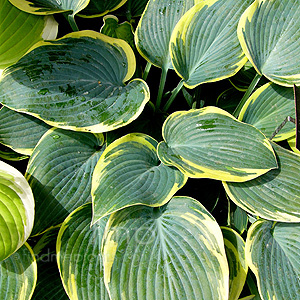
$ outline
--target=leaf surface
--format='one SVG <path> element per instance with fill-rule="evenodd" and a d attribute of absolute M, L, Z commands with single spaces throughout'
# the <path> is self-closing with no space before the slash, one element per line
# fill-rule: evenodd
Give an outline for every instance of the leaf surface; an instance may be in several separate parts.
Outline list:
<path fill-rule="evenodd" d="M 135 33 L 135 38 L 137 49 L 143 57 L 154 65 L 164 69 L 172 68 L 171 60 L 169 50 L 169 45 L 172 32 L 177 23 L 185 12 L 193 6 L 197 0 L 159 0 L 161 1 L 150 0 L 147 5 L 141 18 Z"/>
<path fill-rule="evenodd" d="M 75 132 L 52 128 L 44 135 L 33 152 L 28 163 L 28 167 L 25 175 L 33 191 L 36 202 L 36 217 L 33 232 L 35 234 L 40 233 L 51 227 L 60 224 L 74 209 L 87 202 L 91 202 L 91 188 L 92 174 L 95 166 L 104 149 L 104 138 L 102 134 L 95 135 L 88 133 Z"/>
<path fill-rule="evenodd" d="M 66 291 L 70 299 L 78 300 L 95 299 L 107 300 L 110 299 L 105 287 L 104 282 L 103 266 L 101 250 L 102 239 L 107 219 L 105 217 L 91 227 L 92 207 L 91 203 L 87 203 L 77 209 L 69 215 L 63 223 L 58 235 L 57 244 L 57 260 L 62 281 Z"/>
<path fill-rule="evenodd" d="M 238 121 L 231 115 L 225 111 L 216 107 L 208 106 L 208 107 L 186 111 L 178 111 L 170 115 L 165 122 L 163 126 L 163 135 L 164 141 L 158 145 L 158 155 L 160 159 L 164 164 L 176 166 L 185 174 L 190 177 L 199 178 L 210 178 L 219 180 L 234 181 L 246 181 L 261 175 L 272 169 L 277 167 L 276 159 L 271 144 L 261 132 L 252 126 Z"/>
<path fill-rule="evenodd" d="M 8 0 L 19 9 L 31 14 L 41 15 L 45 15 L 64 12 L 71 12 L 73 16 L 85 8 L 88 4 L 90 0 L 71 0 L 73 1 L 67 0 Z"/>
<path fill-rule="evenodd" d="M 115 10 L 122 6 L 127 1 L 125 0 L 100 0 L 102 1 L 94 0 L 90 0 L 88 5 L 84 10 L 80 12 L 80 16 L 89 18 L 93 17 L 97 17 L 105 15 L 110 12 Z"/>
<path fill-rule="evenodd" d="M 274 223 L 269 221 L 259 220 L 252 225 L 249 230 L 246 242 L 246 257 L 250 267 L 256 277 L 260 294 L 263 300 L 281 300 L 292 299 L 299 300 L 300 280 L 300 224 L 292 223 Z"/>
<path fill-rule="evenodd" d="M 300 66 L 299 48 L 300 30 L 299 32 L 300 20 L 299 0 L 275 0 L 271 1 L 267 0 L 256 0 L 244 13 L 239 21 L 238 30 L 238 36 L 244 52 L 255 68 L 258 73 L 264 75 L 270 80 L 280 85 L 287 86 L 293 86 L 293 84 L 300 85 L 300 79 L 299 64 Z"/>
<path fill-rule="evenodd" d="M 267 83 L 255 91 L 248 99 L 241 111 L 238 119 L 246 123 L 251 124 L 263 132 L 267 137 L 271 137 L 274 132 L 288 116 L 295 118 L 295 106 L 293 89 L 280 86 L 273 83 Z M 277 135 L 272 139 L 275 141 L 280 141 L 289 138 L 295 134 L 295 125 L 291 122 L 287 122 Z"/>
<path fill-rule="evenodd" d="M 37 277 L 37 269 L 36 260 L 33 252 L 29 245 L 26 242 L 19 250 L 3 261 L 0 262 L 0 300 L 26 300 L 31 299 L 31 297 L 35 288 Z"/>
<path fill-rule="evenodd" d="M 1 102 L 8 107 L 20 112 L 25 112 L 43 120 L 51 126 L 80 131 L 104 132 L 124 126 L 138 117 L 149 99 L 149 90 L 147 84 L 140 79 L 134 79 L 127 84 L 123 83 L 131 78 L 135 70 L 135 59 L 134 54 L 130 47 L 125 41 L 113 38 L 91 31 L 73 32 L 58 40 L 41 44 L 26 55 L 18 62 L 3 72 L 3 77 L 0 83 L 0 90 L 2 94 Z"/>
<path fill-rule="evenodd" d="M 93 175 L 92 187 L 93 207 L 93 223 L 104 216 L 128 206 L 141 204 L 154 207 L 161 206 L 171 199 L 171 198 L 186 182 L 187 178 L 178 169 L 161 164 L 156 153 L 157 141 L 150 137 L 144 134 L 128 134 L 109 145 L 103 153 L 96 166 Z"/>
<path fill-rule="evenodd" d="M 0 142 L 5 145 L 9 147 L 19 153 L 26 155 L 31 155 L 34 147 L 35 147 L 42 135 L 48 131 L 51 127 L 39 119 L 33 117 L 29 115 L 16 112 L 6 107 L 2 107 L 0 111 Z"/>
<path fill-rule="evenodd" d="M 31 189 L 23 175 L 16 169 L 8 164 L 0 161 L 0 229 L 1 227 L 0 236 L 0 262 L 10 256 L 22 246 L 30 235 L 33 226 L 34 218 L 34 211 L 35 203 Z"/>
<path fill-rule="evenodd" d="M 210 0 L 206 1 L 200 1 L 188 11 L 184 15 L 177 24 L 172 34 L 170 44 L 170 50 L 173 67 L 183 80 L 186 87 L 193 88 L 198 85 L 207 82 L 212 82 L 227 78 L 238 72 L 246 62 L 246 60 L 239 42 L 236 31 L 239 19 L 244 11 L 252 1 L 248 0 Z"/>
<path fill-rule="evenodd" d="M 300 179 L 299 175 L 300 165 L 300 156 L 273 143 L 272 144 L 276 154 L 279 168 L 275 170 L 271 170 L 267 173 L 250 181 L 241 183 L 229 182 L 223 182 L 224 187 L 231 200 L 233 201 L 244 210 L 252 214 L 265 219 L 286 222 L 300 222 Z"/>
<path fill-rule="evenodd" d="M 45 20 L 44 17 L 36 16 L 21 11 L 15 7 L 7 0 L 0 0 L 0 38 L 1 42 L 0 47 L 0 70 L 14 63 L 24 55 L 29 49 L 29 48 L 42 39 L 42 35 L 45 24 Z"/>
<path fill-rule="evenodd" d="M 165 205 L 159 208 L 154 208 L 143 206 L 133 206 L 112 214 L 105 229 L 103 244 L 103 251 L 105 282 L 107 288 L 112 299 L 131 299 L 166 300 L 173 299 L 228 300 L 228 268 L 222 235 L 220 228 L 214 219 L 202 205 L 194 199 L 186 197 L 174 197 Z"/>

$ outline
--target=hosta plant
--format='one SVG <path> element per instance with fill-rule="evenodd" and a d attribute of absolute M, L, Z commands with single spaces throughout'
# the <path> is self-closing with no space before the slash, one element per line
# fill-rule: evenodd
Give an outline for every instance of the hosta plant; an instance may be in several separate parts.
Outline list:
<path fill-rule="evenodd" d="M 299 146 L 300 24 L 299 0 L 128 0 L 100 1 L 0 0 L 0 158 L 0 300 L 41 299 L 188 300 L 300 300 L 300 163 Z"/>

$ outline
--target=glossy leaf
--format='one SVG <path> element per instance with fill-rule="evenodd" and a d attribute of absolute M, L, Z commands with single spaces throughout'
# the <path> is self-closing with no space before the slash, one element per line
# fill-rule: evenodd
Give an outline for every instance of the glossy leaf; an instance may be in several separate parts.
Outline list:
<path fill-rule="evenodd" d="M 15 151 L 22 154 L 27 155 L 31 155 L 34 148 L 43 134 L 51 128 L 51 127 L 42 121 L 29 115 L 16 112 L 5 107 L 2 107 L 0 111 L 0 143 L 1 143 L 11 148 Z"/>
<path fill-rule="evenodd" d="M 154 208 L 143 206 L 133 206 L 112 214 L 105 229 L 103 244 L 104 278 L 106 286 L 112 299 L 169 299 L 228 300 L 228 268 L 222 235 L 220 228 L 214 219 L 202 205 L 194 199 L 186 197 L 174 197 L 170 202 L 159 208 Z"/>
<path fill-rule="evenodd" d="M 28 163 L 28 167 L 25 175 L 32 188 L 36 202 L 36 217 L 33 232 L 33 234 L 41 233 L 47 229 L 61 223 L 66 217 L 70 213 L 76 208 L 85 203 L 91 201 L 91 188 L 92 174 L 95 166 L 104 149 L 104 138 L 102 134 L 95 135 L 88 133 L 73 132 L 60 129 L 50 129 L 42 138 L 33 152 Z"/>
<path fill-rule="evenodd" d="M 294 84 L 300 84 L 300 74 L 299 69 L 300 59 L 298 54 L 299 50 L 299 43 L 300 33 L 299 29 L 300 23 L 300 17 L 299 4 L 298 0 L 275 0 L 271 1 L 265 0 L 256 0 L 244 13 L 240 20 L 238 28 L 238 36 L 242 47 L 247 57 L 251 62 L 258 73 L 264 75 L 270 80 L 280 85 L 287 86 L 291 86 Z"/>
<path fill-rule="evenodd" d="M 239 297 L 244 287 L 247 275 L 248 270 L 248 266 L 246 262 L 245 253 L 245 242 L 237 232 L 230 228 L 222 227 L 222 232 L 224 237 L 224 241 L 227 258 L 228 263 L 229 267 L 229 300 L 235 300 L 239 299 Z"/>
<path fill-rule="evenodd" d="M 258 130 L 252 126 L 238 121 L 230 114 L 219 108 L 210 106 L 201 109 L 197 109 L 186 111 L 178 111 L 170 115 L 165 122 L 163 128 L 163 135 L 164 141 L 158 145 L 158 155 L 160 159 L 164 164 L 176 166 L 185 174 L 190 177 L 199 178 L 209 178 L 228 181 L 235 181 L 239 182 L 246 181 L 261 175 L 272 169 L 277 168 L 276 158 L 271 145 L 264 135 Z"/>
<path fill-rule="evenodd" d="M 1 227 L 0 236 L 0 261 L 4 260 L 20 248 L 25 242 L 30 235 L 33 226 L 34 218 L 34 208 L 35 204 L 32 192 L 27 182 L 22 174 L 18 170 L 7 164 L 1 161 L 0 162 L 0 229 Z"/>
<path fill-rule="evenodd" d="M 129 45 L 122 40 L 113 38 L 91 31 L 84 31 L 72 33 L 56 41 L 43 43 L 26 55 L 18 62 L 3 72 L 3 77 L 0 83 L 1 100 L 3 104 L 20 112 L 25 112 L 43 120 L 50 125 L 67 129 L 82 131 L 103 132 L 122 127 L 136 119 L 142 111 L 149 98 L 149 90 L 147 84 L 140 79 L 133 79 L 126 86 L 124 82 L 131 78 L 135 70 L 135 59 L 134 54 Z"/>
<path fill-rule="evenodd" d="M 236 31 L 239 19 L 246 8 L 251 4 L 252 0 L 208 0 L 206 1 L 201 1 L 190 9 L 180 20 L 174 29 L 171 37 L 170 48 L 172 63 L 177 73 L 183 79 L 185 87 L 192 88 L 198 85 L 207 82 L 212 82 L 227 78 L 238 72 L 247 61 L 240 46 Z"/>
<path fill-rule="evenodd" d="M 153 207 L 161 206 L 170 200 L 173 195 L 186 183 L 187 178 L 178 170 L 161 164 L 156 153 L 157 142 L 149 136 L 142 134 L 129 134 L 115 141 L 106 148 L 96 166 L 93 175 L 92 187 L 93 207 L 93 223 L 104 216 L 128 206 L 137 205 L 141 204 Z"/>
<path fill-rule="evenodd" d="M 41 15 L 45 15 L 63 12 L 70 12 L 73 16 L 85 8 L 88 4 L 90 0 L 71 0 L 73 1 L 65 0 L 8 0 L 19 9 L 32 14 Z"/>
<path fill-rule="evenodd" d="M 238 119 L 246 123 L 251 124 L 263 132 L 267 137 L 271 137 L 274 132 L 288 116 L 295 118 L 295 106 L 293 89 L 280 86 L 273 83 L 269 83 L 264 85 L 254 92 L 248 99 L 241 111 Z M 291 122 L 287 122 L 285 126 L 280 131 L 273 139 L 275 141 L 280 141 L 289 138 L 295 134 L 295 125 Z"/>
<path fill-rule="evenodd" d="M 63 285 L 70 299 L 78 300 L 95 299 L 107 300 L 110 299 L 105 287 L 104 282 L 103 264 L 102 260 L 101 247 L 102 239 L 107 218 L 104 218 L 92 226 L 90 225 L 92 216 L 92 205 L 89 203 L 80 207 L 70 214 L 63 223 L 58 235 L 57 244 L 57 260 Z"/>
<path fill-rule="evenodd" d="M 278 169 L 269 171 L 269 172 L 261 176 L 250 181 L 241 183 L 227 182 L 223 182 L 224 187 L 231 200 L 233 201 L 244 210 L 254 215 L 259 216 L 265 219 L 286 222 L 300 222 L 300 179 L 299 175 L 300 165 L 300 156 L 273 143 L 272 144 L 277 157 L 278 165 Z"/>
<path fill-rule="evenodd" d="M 150 0 L 147 5 L 145 10 L 140 20 L 135 33 L 135 39 L 137 48 L 141 55 L 148 61 L 154 65 L 164 69 L 168 69 L 172 68 L 171 60 L 169 50 L 169 45 L 172 32 L 175 26 L 185 12 L 191 8 L 198 0 L 159 0 L 161 1 Z"/>
<path fill-rule="evenodd" d="M 0 0 L 0 42 L 0 70 L 14 63 L 24 55 L 29 49 L 32 46 L 41 39 L 45 24 L 45 20 L 44 17 L 36 16 L 21 11 L 15 7 L 7 0 Z"/>
<path fill-rule="evenodd" d="M 114 11 L 123 5 L 127 1 L 125 0 L 100 0 L 102 1 L 94 0 L 90 0 L 88 5 L 79 15 L 82 17 L 88 17 L 86 18 L 97 17 L 102 16 L 112 11 Z"/>
<path fill-rule="evenodd" d="M 3 261 L 0 262 L 0 300 L 30 300 L 32 296 L 36 284 L 37 276 L 37 270 L 36 261 L 32 250 L 26 242 L 19 250 Z"/>
<path fill-rule="evenodd" d="M 148 0 L 127 0 L 125 4 L 118 10 L 118 14 L 124 15 L 126 16 L 128 21 L 135 17 L 141 16 L 148 2 Z"/>
<path fill-rule="evenodd" d="M 268 221 L 260 220 L 252 225 L 249 230 L 246 242 L 246 257 L 250 267 L 256 277 L 260 294 L 263 300 L 274 300 L 299 299 L 300 281 L 300 224 L 292 223 L 273 223 Z"/>

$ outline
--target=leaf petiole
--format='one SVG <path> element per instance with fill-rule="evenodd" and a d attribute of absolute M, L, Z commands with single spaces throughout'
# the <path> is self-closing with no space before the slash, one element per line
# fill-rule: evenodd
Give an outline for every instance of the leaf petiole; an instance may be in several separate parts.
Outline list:
<path fill-rule="evenodd" d="M 180 91 L 182 89 L 183 85 L 183 80 L 181 80 L 178 84 L 176 88 L 173 90 L 169 99 L 165 105 L 164 106 L 162 110 L 164 112 L 166 112 L 169 108 Z"/>

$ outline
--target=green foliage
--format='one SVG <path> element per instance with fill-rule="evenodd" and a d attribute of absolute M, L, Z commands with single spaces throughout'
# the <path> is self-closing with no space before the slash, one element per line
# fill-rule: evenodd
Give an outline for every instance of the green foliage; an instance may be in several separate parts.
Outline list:
<path fill-rule="evenodd" d="M 299 51 L 300 13 L 298 0 L 138 0 L 94 1 L 0 0 L 0 126 L 0 255 L 0 298 L 14 300 L 44 299 L 179 300 L 300 300 L 300 153 L 296 146 L 297 127 L 290 121 L 272 138 L 286 118 L 297 121 L 292 85 L 300 83 Z"/>

